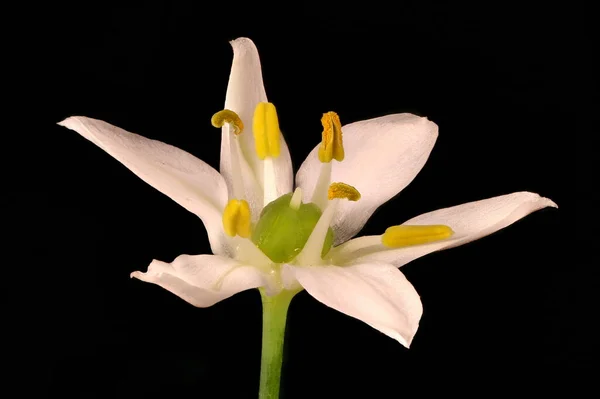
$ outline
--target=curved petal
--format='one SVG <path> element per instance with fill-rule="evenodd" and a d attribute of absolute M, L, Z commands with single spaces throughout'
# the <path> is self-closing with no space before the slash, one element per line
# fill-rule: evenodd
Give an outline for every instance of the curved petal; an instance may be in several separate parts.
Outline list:
<path fill-rule="evenodd" d="M 156 284 L 178 296 L 196 307 L 208 307 L 235 294 L 245 290 L 265 285 L 265 280 L 262 273 L 257 269 L 251 266 L 244 265 L 229 258 L 212 255 L 180 255 L 171 264 L 154 259 L 145 273 L 138 271 L 131 273 L 131 277 L 147 282 Z"/>
<path fill-rule="evenodd" d="M 262 203 L 262 193 L 263 171 L 262 161 L 257 157 L 252 131 L 254 110 L 259 102 L 266 102 L 267 98 L 263 83 L 259 54 L 254 43 L 249 38 L 239 38 L 231 42 L 234 54 L 225 101 L 225 108 L 236 112 L 240 117 L 245 127 L 244 131 L 239 137 L 242 156 L 241 164 L 246 193 L 251 198 L 259 198 Z M 281 134 L 280 156 L 274 160 L 278 196 L 291 192 L 293 187 L 293 177 L 291 160 L 287 144 Z M 226 180 L 231 192 L 231 166 L 228 127 L 223 127 L 222 132 L 221 161 L 220 170 Z M 250 172 L 255 179 L 247 179 Z M 260 202 L 260 208 L 264 205 Z"/>
<path fill-rule="evenodd" d="M 558 207 L 554 202 L 537 194 L 528 192 L 518 192 L 510 194 L 491 198 L 442 209 L 427 213 L 408 220 L 403 224 L 410 225 L 430 225 L 443 224 L 452 228 L 454 232 L 453 236 L 445 240 L 427 244 L 395 249 L 388 248 L 382 245 L 379 240 L 373 238 L 378 236 L 359 237 L 331 250 L 331 255 L 336 263 L 347 264 L 378 261 L 390 263 L 398 267 L 402 266 L 420 257 L 435 251 L 455 247 L 476 240 L 508 226 L 520 219 L 533 212 L 546 207 Z"/>
<path fill-rule="evenodd" d="M 438 129 L 436 124 L 424 118 L 406 114 L 394 114 L 350 124 L 342 127 L 345 156 L 343 162 L 333 162 L 332 168 L 331 181 L 347 183 L 358 189 L 362 197 L 357 202 L 341 201 L 333 224 L 336 245 L 345 242 L 359 232 L 375 210 L 402 190 L 413 180 L 424 165 L 436 141 Z M 307 202 L 311 200 L 320 171 L 321 164 L 318 158 L 318 145 L 307 157 L 296 176 L 297 185 L 303 189 L 303 200 Z"/>
<path fill-rule="evenodd" d="M 225 182 L 220 174 L 209 165 L 190 154 L 173 146 L 129 132 L 100 120 L 78 116 L 65 119 L 58 124 L 77 132 L 107 152 L 147 183 L 169 197 L 189 211 L 201 218 L 207 230 L 213 254 L 223 254 L 229 252 L 227 241 L 222 228 L 222 211 L 227 201 L 227 190 Z"/>
<path fill-rule="evenodd" d="M 324 304 L 341 312 L 358 319 L 396 340 L 408 348 L 418 328 L 423 309 L 420 298 L 415 289 L 400 271 L 392 265 L 381 263 L 371 263 L 369 264 L 359 264 L 345 267 L 333 266 L 316 266 L 300 267 L 285 265 L 288 273 L 293 273 L 298 281 L 308 293 Z"/>

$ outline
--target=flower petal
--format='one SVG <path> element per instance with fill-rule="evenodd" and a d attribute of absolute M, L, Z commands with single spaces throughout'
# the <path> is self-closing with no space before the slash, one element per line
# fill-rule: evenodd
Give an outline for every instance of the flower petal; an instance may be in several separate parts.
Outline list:
<path fill-rule="evenodd" d="M 147 183 L 169 197 L 189 211 L 201 218 L 207 230 L 212 250 L 216 254 L 228 253 L 228 245 L 222 229 L 221 214 L 227 200 L 227 190 L 225 182 L 220 174 L 209 165 L 190 154 L 173 146 L 126 131 L 103 121 L 77 116 L 66 119 L 59 124 L 77 132 L 107 152 Z"/>
<path fill-rule="evenodd" d="M 355 202 L 341 201 L 333 224 L 336 245 L 345 242 L 359 232 L 375 210 L 402 190 L 413 180 L 424 165 L 436 141 L 438 129 L 436 124 L 424 118 L 406 114 L 394 114 L 350 124 L 342 127 L 345 157 L 342 162 L 333 162 L 331 178 L 331 182 L 342 182 L 354 186 L 361 194 L 361 199 Z M 310 201 L 320 172 L 321 164 L 318 158 L 318 145 L 311 152 L 302 165 L 296 176 L 297 185 L 303 189 L 304 201 Z"/>
<path fill-rule="evenodd" d="M 324 304 L 341 312 L 358 319 L 396 340 L 405 346 L 409 347 L 418 327 L 423 310 L 420 298 L 415 289 L 400 271 L 392 265 L 381 263 L 371 263 L 369 264 L 358 264 L 346 267 L 332 266 L 314 266 L 300 267 L 285 265 L 286 273 L 293 273 L 300 284 L 305 288 L 308 293 Z"/>
<path fill-rule="evenodd" d="M 131 277 L 137 278 L 143 281 L 156 284 L 178 296 L 193 305 L 199 307 L 208 307 L 235 294 L 245 290 L 262 286 L 266 283 L 262 273 L 255 267 L 244 265 L 232 259 L 220 256 L 210 255 L 180 255 L 171 264 L 153 259 L 146 273 L 138 271 L 131 273 Z"/>
<path fill-rule="evenodd" d="M 240 117 L 245 127 L 239 138 L 243 161 L 241 159 L 242 174 L 246 175 L 251 171 L 255 178 L 251 180 L 245 179 L 246 191 L 251 198 L 259 198 L 262 203 L 263 169 L 262 162 L 257 156 L 252 131 L 254 110 L 259 102 L 266 102 L 267 98 L 263 82 L 259 55 L 255 45 L 249 38 L 239 38 L 231 42 L 234 54 L 226 96 L 225 108 L 236 112 Z M 291 160 L 287 144 L 281 134 L 280 156 L 274 160 L 278 196 L 291 192 L 293 187 L 293 177 Z M 228 127 L 224 127 L 222 131 L 221 164 L 220 169 L 230 187 L 231 185 L 231 168 Z M 260 203 L 259 211 L 264 204 Z M 258 186 L 252 183 L 257 182 Z"/>
<path fill-rule="evenodd" d="M 405 222 L 406 225 L 447 225 L 453 229 L 454 235 L 443 241 L 396 249 L 388 248 L 379 243 L 374 245 L 373 236 L 356 238 L 334 249 L 330 253 L 335 262 L 341 264 L 347 264 L 378 261 L 389 263 L 399 267 L 431 252 L 454 247 L 476 240 L 508 226 L 520 219 L 533 212 L 546 207 L 558 207 L 555 203 L 549 199 L 530 192 L 517 192 L 510 194 L 491 198 L 433 211 L 416 217 Z"/>

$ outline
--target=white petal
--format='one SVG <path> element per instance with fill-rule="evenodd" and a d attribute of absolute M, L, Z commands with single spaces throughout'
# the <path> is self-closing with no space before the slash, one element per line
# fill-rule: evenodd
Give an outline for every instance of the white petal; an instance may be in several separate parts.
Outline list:
<path fill-rule="evenodd" d="M 537 194 L 528 192 L 518 192 L 510 194 L 468 203 L 431 212 L 418 216 L 405 222 L 406 225 L 431 225 L 442 224 L 451 227 L 454 232 L 453 236 L 445 240 L 433 243 L 396 249 L 387 248 L 380 244 L 374 246 L 372 236 L 354 239 L 334 249 L 331 253 L 335 262 L 345 264 L 379 261 L 393 264 L 399 267 L 431 252 L 454 247 L 476 240 L 508 226 L 520 219 L 533 212 L 546 207 L 558 207 L 554 202 Z"/>
<path fill-rule="evenodd" d="M 143 281 L 156 284 L 178 296 L 193 305 L 199 307 L 208 307 L 235 294 L 245 290 L 265 285 L 265 280 L 262 273 L 258 269 L 251 266 L 244 265 L 229 258 L 212 255 L 180 255 L 171 264 L 155 260 L 151 262 L 146 273 L 138 271 L 131 273 L 131 277 L 137 278 Z"/>
<path fill-rule="evenodd" d="M 324 304 L 341 312 L 358 319 L 396 340 L 405 346 L 409 346 L 417 330 L 423 309 L 419 296 L 414 288 L 397 268 L 391 265 L 380 263 L 370 263 L 343 267 L 335 266 L 309 266 L 305 267 L 285 265 L 288 273 L 293 273 L 298 281 L 308 293 Z"/>
<path fill-rule="evenodd" d="M 424 165 L 436 141 L 438 129 L 436 124 L 426 119 L 410 114 L 394 114 L 346 125 L 342 128 L 345 158 L 342 162 L 333 161 L 331 182 L 342 182 L 353 186 L 363 195 L 358 202 L 341 201 L 333 226 L 336 245 L 346 241 L 358 233 L 375 210 L 402 190 L 413 180 Z M 297 185 L 303 188 L 303 201 L 310 201 L 319 175 L 321 164 L 318 158 L 318 145 L 312 151 L 302 165 L 296 176 Z"/>
<path fill-rule="evenodd" d="M 259 102 L 266 102 L 267 98 L 263 82 L 259 55 L 256 46 L 249 38 L 239 38 L 231 42 L 234 52 L 234 56 L 230 74 L 225 103 L 225 108 L 236 112 L 240 117 L 244 125 L 244 132 L 239 136 L 243 157 L 241 164 L 244 176 L 251 172 L 260 187 L 255 186 L 249 187 L 252 182 L 245 178 L 246 191 L 259 190 L 259 194 L 251 194 L 252 198 L 262 198 L 263 169 L 261 160 L 257 157 L 252 130 L 252 122 L 255 108 Z M 282 195 L 291 192 L 293 187 L 293 177 L 291 160 L 287 144 L 281 134 L 281 152 L 279 157 L 274 160 L 278 195 Z M 229 186 L 231 183 L 231 163 L 229 159 L 229 141 L 227 128 L 222 129 L 221 172 L 225 177 Z"/>
<path fill-rule="evenodd" d="M 209 165 L 190 154 L 173 146 L 155 140 L 151 140 L 96 119 L 76 116 L 66 119 L 58 124 L 77 132 L 107 152 L 147 183 L 169 197 L 189 211 L 200 217 L 206 227 L 212 250 L 216 254 L 224 254 L 229 252 L 227 241 L 223 233 L 221 215 L 227 200 L 227 187 L 221 175 Z"/>

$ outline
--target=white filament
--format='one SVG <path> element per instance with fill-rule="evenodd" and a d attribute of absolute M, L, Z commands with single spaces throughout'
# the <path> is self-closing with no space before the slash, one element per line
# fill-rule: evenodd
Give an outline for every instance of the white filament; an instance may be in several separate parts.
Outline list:
<path fill-rule="evenodd" d="M 278 197 L 277 192 L 276 179 L 274 165 L 272 157 L 269 156 L 264 159 L 263 164 L 263 177 L 264 197 L 264 206 L 267 205 Z"/>
<path fill-rule="evenodd" d="M 297 187 L 294 192 L 291 199 L 289 204 L 290 208 L 295 209 L 293 210 L 298 210 L 300 206 L 302 203 L 302 189 L 299 187 Z"/>
<path fill-rule="evenodd" d="M 318 265 L 323 263 L 321 255 L 327 233 L 333 219 L 339 200 L 337 198 L 330 201 L 326 208 L 323 212 L 300 254 L 296 258 L 296 263 L 307 266 L 314 265 Z"/>
<path fill-rule="evenodd" d="M 322 163 L 320 172 L 313 194 L 311 201 L 317 205 L 323 211 L 328 205 L 328 191 L 331 180 L 332 162 Z"/>
<path fill-rule="evenodd" d="M 245 192 L 242 177 L 240 162 L 240 146 L 238 138 L 233 132 L 235 128 L 232 124 L 228 124 L 229 135 L 229 139 L 231 159 L 233 193 L 233 197 L 237 199 L 244 199 Z"/>

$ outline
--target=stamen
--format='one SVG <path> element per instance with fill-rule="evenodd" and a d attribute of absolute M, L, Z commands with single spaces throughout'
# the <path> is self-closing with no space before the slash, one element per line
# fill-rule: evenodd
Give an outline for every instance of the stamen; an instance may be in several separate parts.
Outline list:
<path fill-rule="evenodd" d="M 264 186 L 263 200 L 265 206 L 274 200 L 278 197 L 273 159 L 279 156 L 280 152 L 280 135 L 281 137 L 276 109 L 272 103 L 262 102 L 256 106 L 253 119 L 253 132 L 255 140 L 255 149 L 259 159 L 263 160 L 263 188 Z"/>
<path fill-rule="evenodd" d="M 251 233 L 251 217 L 249 205 L 245 200 L 241 200 L 231 199 L 224 209 L 222 218 L 224 230 L 226 234 L 232 237 L 238 235 L 244 238 L 250 237 Z"/>
<path fill-rule="evenodd" d="M 304 247 L 296 258 L 296 262 L 301 265 L 306 265 L 306 266 L 323 264 L 323 260 L 321 256 L 323 246 L 337 206 L 339 199 L 330 200 L 327 207 L 322 214 L 319 220 L 315 226 Z"/>
<path fill-rule="evenodd" d="M 244 127 L 241 118 L 233 111 L 226 109 L 214 114 L 211 120 L 212 125 L 219 128 L 223 127 L 227 124 L 231 133 L 226 139 L 229 140 L 230 155 L 233 192 L 233 197 L 238 198 L 243 198 L 245 194 L 242 178 L 240 162 L 240 145 L 237 136 L 242 133 Z"/>
<path fill-rule="evenodd" d="M 339 117 L 336 112 L 328 112 L 324 114 L 321 120 L 323 128 L 321 145 L 318 152 L 319 160 L 323 163 L 329 163 L 333 158 L 341 162 L 344 158 L 344 153 L 341 124 Z"/>
<path fill-rule="evenodd" d="M 253 132 L 255 140 L 255 147 L 258 157 L 262 160 L 268 157 L 278 157 L 280 153 L 280 132 L 277 114 L 275 106 L 271 103 L 265 102 L 261 102 L 256 106 L 253 119 Z"/>
<path fill-rule="evenodd" d="M 214 127 L 221 128 L 226 123 L 230 124 L 233 128 L 235 134 L 237 135 L 241 134 L 244 128 L 243 122 L 239 116 L 233 111 L 225 109 L 214 114 L 211 119 L 211 122 Z"/>
<path fill-rule="evenodd" d="M 294 192 L 290 201 L 289 207 L 295 210 L 299 210 L 301 203 L 302 205 L 302 189 L 299 187 L 297 187 Z"/>
<path fill-rule="evenodd" d="M 328 190 L 330 183 L 331 179 L 332 163 L 322 163 L 320 172 L 311 201 L 317 205 L 320 209 L 324 210 L 328 203 Z"/>
<path fill-rule="evenodd" d="M 322 162 L 319 175 L 311 201 L 322 209 L 327 206 L 328 196 L 327 194 L 331 179 L 332 168 L 331 161 L 333 158 L 341 162 L 344 158 L 344 152 L 342 136 L 341 123 L 338 115 L 334 112 L 324 113 L 321 121 L 323 128 L 321 145 L 319 146 L 318 153 L 319 160 Z"/>
<path fill-rule="evenodd" d="M 389 227 L 381 237 L 382 244 L 388 247 L 397 248 L 427 243 L 446 239 L 454 234 L 453 230 L 448 226 L 444 225 L 400 225 Z"/>
<path fill-rule="evenodd" d="M 347 199 L 351 201 L 357 201 L 362 197 L 358 190 L 354 187 L 350 185 L 343 183 L 337 182 L 339 183 L 333 183 L 329 186 L 328 193 L 328 199 L 331 200 L 336 198 L 340 198 Z"/>

